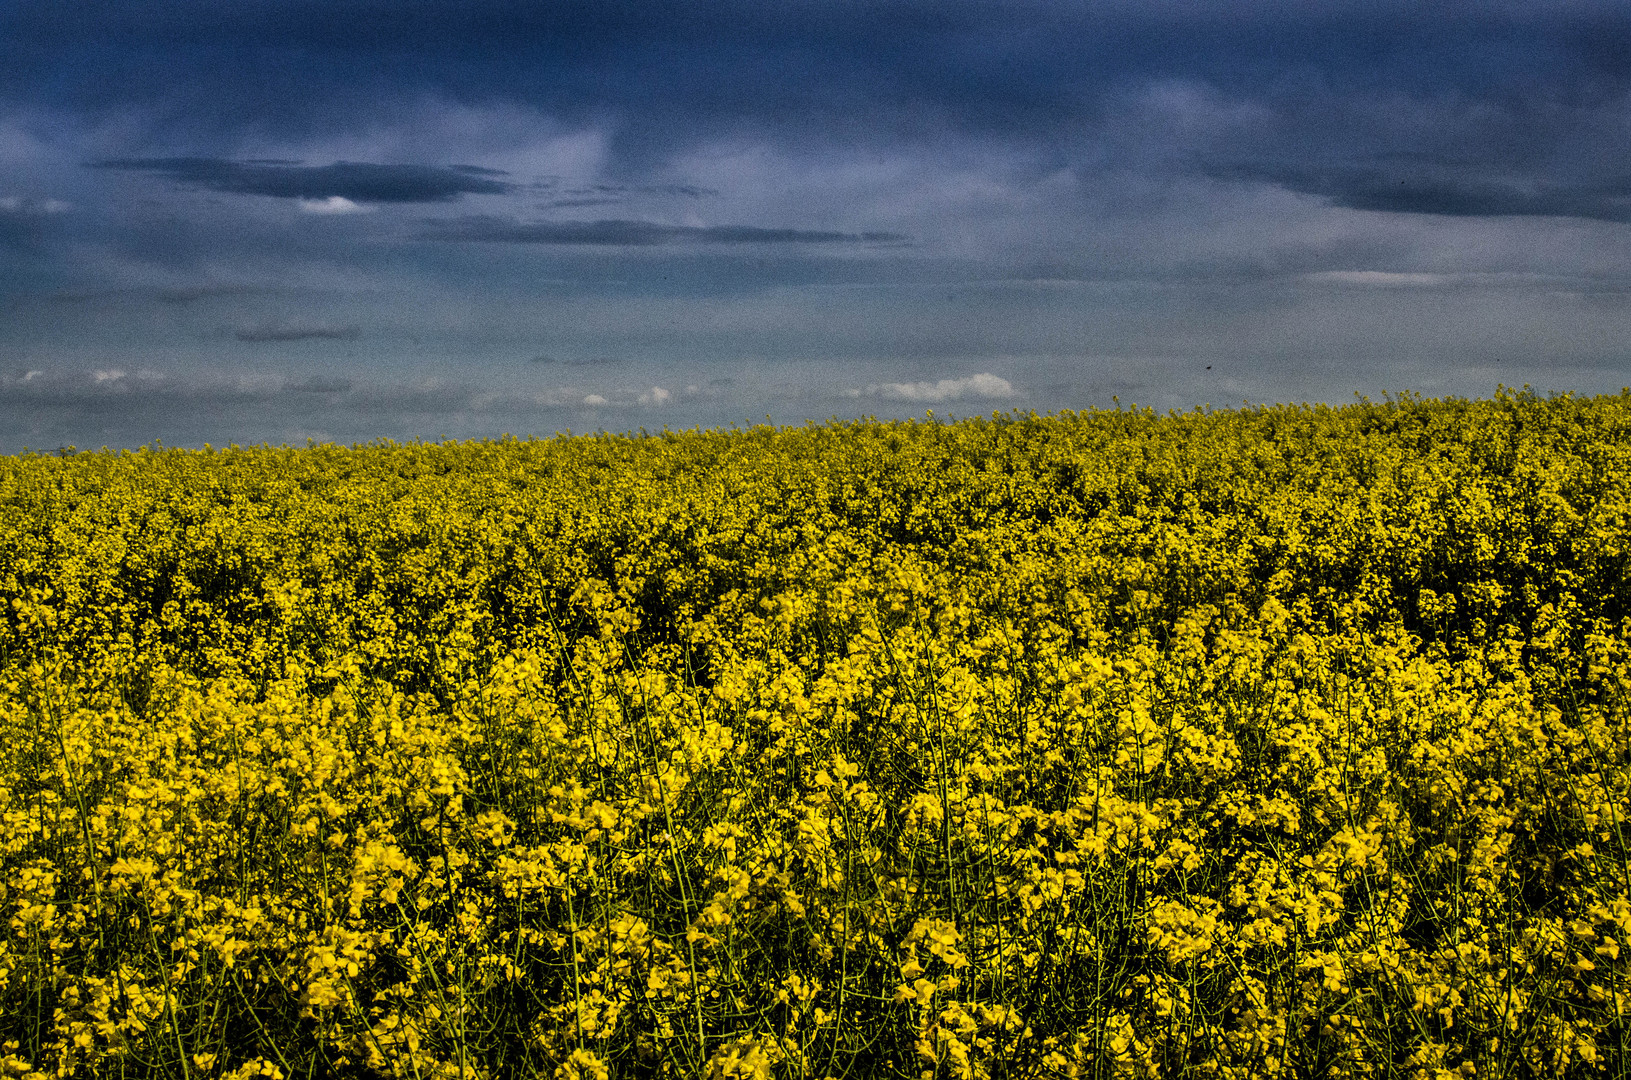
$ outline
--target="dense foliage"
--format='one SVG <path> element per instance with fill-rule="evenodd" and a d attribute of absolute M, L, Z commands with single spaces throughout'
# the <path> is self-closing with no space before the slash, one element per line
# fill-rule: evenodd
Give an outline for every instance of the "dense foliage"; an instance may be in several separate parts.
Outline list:
<path fill-rule="evenodd" d="M 0 1076 L 1102 1077 L 1626 1076 L 1631 983 L 1631 577 L 1631 395 L 1589 400 L 1503 393 L 1495 399 L 1154 415 L 1144 411 L 468 444 L 34 455 L 0 461 Z"/>

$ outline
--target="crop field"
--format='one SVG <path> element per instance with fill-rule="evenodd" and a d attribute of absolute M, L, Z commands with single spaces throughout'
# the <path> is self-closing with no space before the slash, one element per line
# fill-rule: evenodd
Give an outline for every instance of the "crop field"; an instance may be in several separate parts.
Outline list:
<path fill-rule="evenodd" d="M 25 455 L 0 462 L 0 1077 L 800 1078 L 1627 1077 L 1631 1058 L 1631 394 L 1591 399 L 1502 392 L 1494 398 L 1156 414 L 1137 410 L 475 443 Z"/>

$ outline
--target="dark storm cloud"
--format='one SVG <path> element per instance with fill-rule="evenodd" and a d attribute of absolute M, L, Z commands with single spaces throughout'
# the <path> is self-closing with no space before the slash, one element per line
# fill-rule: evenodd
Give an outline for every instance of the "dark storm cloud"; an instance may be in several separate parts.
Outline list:
<path fill-rule="evenodd" d="M 629 180 L 699 143 L 746 139 L 802 148 L 931 145 L 961 138 L 997 139 L 1012 154 L 1088 171 L 1145 138 L 1178 149 L 1209 134 L 1127 124 L 1128 97 L 1156 84 L 1200 85 L 1261 114 L 1248 139 L 1258 160 L 1288 161 L 1279 183 L 1378 208 L 1503 205 L 1597 204 L 1591 192 L 1544 194 L 1527 203 L 1503 196 L 1493 173 L 1511 171 L 1517 192 L 1570 180 L 1571 158 L 1618 142 L 1631 90 L 1631 8 L 1615 0 L 1554 3 L 1250 2 L 1221 5 L 1182 0 L 1073 3 L 1042 0 L 813 0 L 775 5 L 729 0 L 667 5 L 631 0 L 433 0 L 407 5 L 374 0 L 163 0 L 135 5 L 109 0 L 20 0 L 0 17 L 0 99 L 86 118 L 136 117 L 163 144 L 198 149 L 235 147 L 246 134 L 275 141 L 354 133 L 427 99 L 529 108 L 562 124 L 603 128 L 609 139 L 607 173 Z M 312 166 L 206 157 L 131 157 L 117 163 L 216 191 L 363 202 L 430 202 L 512 189 L 494 174 L 431 166 L 357 163 Z M 1455 145 L 1469 158 L 1465 176 L 1424 186 L 1418 196 L 1386 196 L 1363 176 L 1295 179 L 1315 150 L 1323 161 L 1355 172 L 1397 140 Z M 560 206 L 586 206 L 636 188 L 554 191 Z"/>
<path fill-rule="evenodd" d="M 1360 166 L 1311 167 L 1305 164 L 1287 162 L 1209 168 L 1208 172 L 1218 179 L 1272 183 L 1292 191 L 1324 197 L 1334 205 L 1358 210 L 1465 217 L 1576 217 L 1615 222 L 1631 222 L 1631 175 L 1595 182 L 1523 181 L 1500 177 L 1432 175 L 1433 170 Z"/>
<path fill-rule="evenodd" d="M 439 241 L 580 246 L 622 246 L 645 247 L 680 244 L 900 244 L 909 239 L 901 234 L 879 231 L 858 233 L 744 226 L 679 226 L 632 220 L 605 220 L 586 222 L 525 223 L 484 216 L 429 223 L 420 238 Z"/>
<path fill-rule="evenodd" d="M 91 168 L 152 173 L 188 185 L 225 193 L 308 199 L 342 198 L 359 203 L 431 203 L 451 201 L 464 194 L 504 194 L 512 185 L 495 179 L 500 171 L 470 166 L 448 167 L 341 162 L 323 166 L 310 166 L 288 161 L 241 161 L 211 158 L 180 157 L 113 159 L 88 163 Z"/>
<path fill-rule="evenodd" d="M 386 106 L 433 94 L 464 102 L 522 102 L 570 122 L 614 120 L 620 156 L 646 161 L 684 143 L 744 130 L 794 132 L 814 140 L 934 139 L 949 131 L 1058 138 L 1064 125 L 1104 125 L 1107 91 L 1156 80 L 1189 79 L 1254 94 L 1401 91 L 1417 96 L 1467 94 L 1494 102 L 1553 94 L 1616 96 L 1631 78 L 1631 10 L 1611 0 L 1549 4 L 1255 3 L 914 0 L 818 0 L 770 5 L 742 0 L 702 0 L 677 6 L 625 0 L 432 0 L 408 5 L 372 0 L 241 0 L 235 3 L 20 0 L 0 20 L 0 91 L 13 98 L 109 115 L 133 108 L 211 140 L 249 128 L 280 135 L 351 129 Z"/>

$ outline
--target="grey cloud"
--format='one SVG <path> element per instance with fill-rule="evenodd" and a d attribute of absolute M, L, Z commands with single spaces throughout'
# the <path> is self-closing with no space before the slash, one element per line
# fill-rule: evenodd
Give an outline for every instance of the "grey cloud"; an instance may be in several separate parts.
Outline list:
<path fill-rule="evenodd" d="M 606 356 L 583 356 L 559 358 L 548 354 L 542 354 L 531 359 L 534 364 L 559 364 L 567 366 L 603 366 L 616 364 L 620 362 L 617 358 Z"/>
<path fill-rule="evenodd" d="M 354 385 L 350 379 L 330 379 L 318 377 L 313 377 L 301 381 L 288 384 L 287 389 L 292 392 L 321 394 L 340 393 L 350 391 Z"/>
<path fill-rule="evenodd" d="M 233 298 L 272 293 L 273 289 L 246 285 L 200 285 L 168 287 L 152 289 L 142 288 L 72 291 L 52 294 L 49 298 L 52 302 L 65 304 L 94 303 L 105 301 L 150 301 L 169 306 L 185 306 L 209 299 Z"/>
<path fill-rule="evenodd" d="M 525 414 L 581 404 L 583 390 L 564 387 L 539 389 L 523 392 L 482 388 L 457 379 L 426 378 L 399 382 L 385 382 L 353 387 L 348 404 L 360 413 L 403 416 L 413 414 L 441 418 L 444 422 L 452 418 Z"/>
<path fill-rule="evenodd" d="M 513 186 L 496 178 L 504 173 L 474 166 L 440 166 L 339 162 L 318 167 L 280 159 L 240 160 L 196 157 L 168 158 L 125 158 L 88 162 L 90 168 L 151 173 L 188 185 L 225 193 L 304 199 L 344 199 L 359 203 L 431 203 L 452 201 L 465 194 L 504 194 Z"/>
<path fill-rule="evenodd" d="M 205 285 L 197 286 L 165 288 L 155 291 L 154 298 L 161 303 L 172 305 L 185 305 L 206 299 L 243 296 L 259 292 L 270 291 L 243 285 Z"/>
<path fill-rule="evenodd" d="M 1631 175 L 1598 182 L 1526 181 L 1454 175 L 1452 169 L 1353 165 L 1319 166 L 1285 162 L 1240 164 L 1208 168 L 1207 173 L 1217 179 L 1270 183 L 1295 192 L 1327 198 L 1334 206 L 1362 210 L 1462 217 L 1575 217 L 1615 222 L 1631 222 Z"/>
<path fill-rule="evenodd" d="M 353 326 L 301 325 L 263 324 L 258 326 L 238 328 L 234 335 L 238 341 L 255 343 L 290 342 L 319 339 L 334 340 L 356 340 L 360 335 L 360 330 Z"/>
<path fill-rule="evenodd" d="M 38 296 L 37 300 L 46 304 L 67 306 L 149 301 L 172 306 L 186 306 L 202 300 L 263 294 L 276 291 L 265 287 L 233 284 L 209 284 L 201 285 L 149 288 L 145 287 L 55 290 Z"/>
<path fill-rule="evenodd" d="M 692 198 L 701 198 L 720 195 L 718 189 L 686 184 L 665 184 L 648 186 L 637 189 L 640 193 L 678 196 Z"/>
<path fill-rule="evenodd" d="M 566 189 L 564 194 L 572 196 L 622 196 L 632 194 L 661 195 L 696 198 L 720 195 L 717 189 L 691 184 L 643 184 L 639 185 L 601 182 Z M 559 183 L 558 178 L 552 178 L 549 187 Z"/>
<path fill-rule="evenodd" d="M 624 204 L 632 198 L 643 196 L 679 198 L 695 200 L 721 195 L 717 189 L 691 184 L 649 184 L 639 185 L 603 183 L 564 189 L 560 195 L 547 203 L 547 207 L 565 209 Z"/>
<path fill-rule="evenodd" d="M 562 246 L 656 246 L 686 244 L 902 244 L 909 239 L 902 234 L 890 232 L 846 232 L 746 226 L 678 226 L 638 220 L 602 220 L 591 222 L 555 222 L 527 223 L 486 216 L 474 216 L 454 220 L 430 222 L 420 238 L 435 241 L 532 244 Z"/>
<path fill-rule="evenodd" d="M 548 407 L 577 402 L 583 391 L 563 388 L 522 393 L 511 391 L 495 392 L 473 384 L 436 378 L 359 383 L 349 378 L 310 376 L 297 379 L 274 375 L 203 373 L 175 375 L 148 370 L 112 367 L 78 372 L 45 373 L 35 368 L 0 376 L 0 412 L 11 405 L 97 407 L 99 403 L 122 403 L 127 408 L 133 399 L 184 406 L 284 403 L 297 409 L 313 396 L 353 394 L 353 404 L 375 408 L 401 408 L 434 413 L 520 407 Z"/>

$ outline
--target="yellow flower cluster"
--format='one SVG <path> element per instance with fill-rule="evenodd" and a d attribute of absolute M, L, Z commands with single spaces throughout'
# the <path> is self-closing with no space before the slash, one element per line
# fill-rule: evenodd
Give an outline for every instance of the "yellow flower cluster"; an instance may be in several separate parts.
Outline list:
<path fill-rule="evenodd" d="M 795 1078 L 1624 1077 L 1631 1060 L 1631 394 L 1593 400 L 1503 392 L 1493 399 L 1156 415 L 1142 410 L 467 444 L 106 453 L 0 459 L 0 1077 Z"/>

